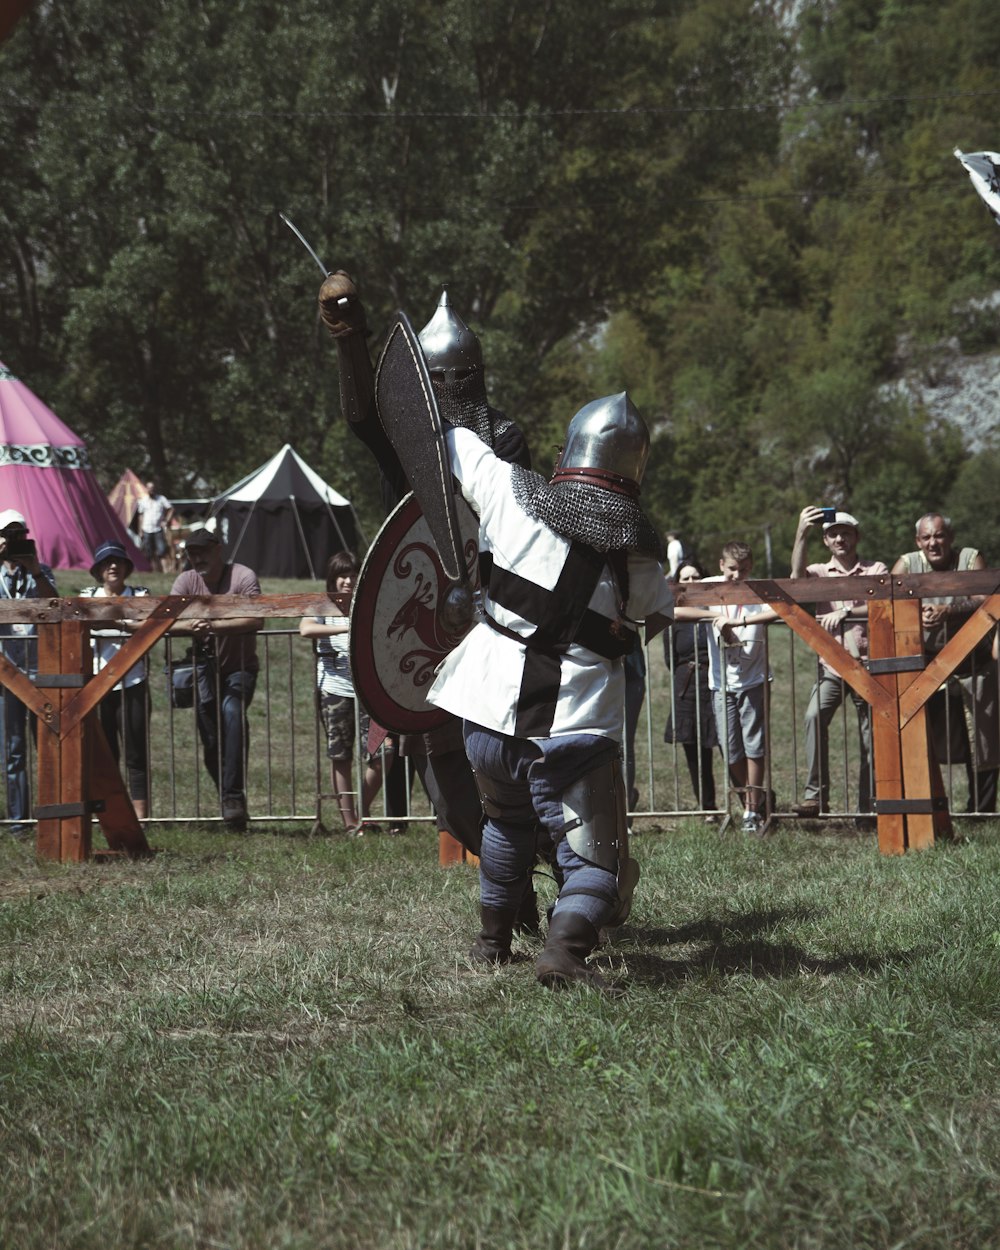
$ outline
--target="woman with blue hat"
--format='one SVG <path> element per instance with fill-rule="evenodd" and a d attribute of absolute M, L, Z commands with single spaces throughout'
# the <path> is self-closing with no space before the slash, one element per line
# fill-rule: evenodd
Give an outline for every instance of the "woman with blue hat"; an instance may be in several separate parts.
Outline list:
<path fill-rule="evenodd" d="M 144 819 L 148 816 L 149 800 L 148 759 L 148 712 L 147 659 L 143 656 L 97 706 L 100 722 L 117 763 L 123 743 L 128 788 L 137 817 Z M 125 584 L 135 565 L 120 542 L 111 540 L 102 543 L 94 553 L 94 561 L 90 571 L 97 584 L 80 592 L 83 597 L 128 597 L 149 595 L 148 589 Z M 119 652 L 132 624 L 124 619 L 115 627 L 90 630 L 96 671 L 103 669 Z"/>

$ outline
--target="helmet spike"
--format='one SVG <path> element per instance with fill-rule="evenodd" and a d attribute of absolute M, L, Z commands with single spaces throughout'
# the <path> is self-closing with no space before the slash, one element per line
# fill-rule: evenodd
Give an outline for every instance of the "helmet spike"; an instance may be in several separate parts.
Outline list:
<path fill-rule="evenodd" d="M 428 369 L 432 374 L 439 373 L 450 379 L 456 379 L 474 371 L 483 372 L 483 363 L 481 346 L 478 338 L 453 309 L 448 294 L 447 285 L 443 285 L 442 291 L 435 313 L 418 335 Z"/>

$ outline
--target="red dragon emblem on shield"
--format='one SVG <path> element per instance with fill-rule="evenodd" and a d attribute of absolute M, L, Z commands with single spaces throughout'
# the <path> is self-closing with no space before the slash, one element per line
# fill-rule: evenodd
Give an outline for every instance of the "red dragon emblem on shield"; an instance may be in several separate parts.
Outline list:
<path fill-rule="evenodd" d="M 450 585 L 422 514 L 413 496 L 408 496 L 389 517 L 366 557 L 354 595 L 351 619 L 351 654 L 355 688 L 375 720 L 392 732 L 428 732 L 448 716 L 426 702 L 426 692 L 442 659 L 461 641 L 463 633 L 449 633 L 439 620 L 438 606 Z M 474 587 L 478 582 L 478 520 L 459 496 L 457 500 L 466 566 Z"/>
<path fill-rule="evenodd" d="M 450 634 L 443 630 L 438 619 L 437 604 L 449 585 L 436 550 L 427 543 L 413 542 L 403 549 L 393 562 L 392 572 L 401 581 L 413 578 L 413 591 L 391 621 L 386 631 L 388 638 L 401 640 L 409 633 L 415 634 L 419 643 L 399 658 L 400 672 L 411 676 L 415 687 L 426 686 L 442 658 L 460 642 L 463 634 Z M 433 576 L 417 571 L 413 577 L 414 564 L 410 556 L 419 552 L 430 564 Z M 470 575 L 475 566 L 476 543 L 466 544 L 465 553 Z"/>

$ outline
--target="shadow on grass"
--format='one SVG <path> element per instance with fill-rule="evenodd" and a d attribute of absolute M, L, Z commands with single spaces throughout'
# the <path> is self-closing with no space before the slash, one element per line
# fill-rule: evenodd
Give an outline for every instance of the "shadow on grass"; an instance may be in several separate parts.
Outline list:
<path fill-rule="evenodd" d="M 666 985 L 713 975 L 747 974 L 760 978 L 776 978 L 806 974 L 835 976 L 846 972 L 868 974 L 911 962 L 918 951 L 901 951 L 876 956 L 861 952 L 847 953 L 831 958 L 820 958 L 787 941 L 769 941 L 765 934 L 780 924 L 815 917 L 813 909 L 801 909 L 755 911 L 719 918 L 710 917 L 681 926 L 666 928 L 642 928 L 625 926 L 616 934 L 616 945 L 636 943 L 626 956 L 609 955 L 602 961 L 609 970 L 623 972 L 628 982 L 653 986 Z M 651 951 L 651 947 L 696 945 L 700 948 L 678 958 L 666 958 Z"/>

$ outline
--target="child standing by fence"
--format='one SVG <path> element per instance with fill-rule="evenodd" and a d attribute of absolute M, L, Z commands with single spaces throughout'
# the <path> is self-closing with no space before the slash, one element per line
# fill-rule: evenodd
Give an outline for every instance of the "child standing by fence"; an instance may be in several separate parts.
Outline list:
<path fill-rule="evenodd" d="M 760 833 L 763 824 L 762 815 L 765 809 L 766 741 L 766 694 L 771 675 L 767 659 L 765 623 L 779 618 L 773 610 L 758 602 L 744 605 L 733 604 L 705 609 L 677 607 L 677 620 L 711 619 L 714 625 L 709 637 L 709 679 L 718 731 L 726 736 L 731 783 L 744 795 L 743 832 Z M 719 576 L 704 581 L 743 581 L 749 579 L 753 565 L 752 549 L 745 542 L 733 541 L 722 547 Z"/>
<path fill-rule="evenodd" d="M 329 559 L 326 576 L 326 590 L 336 611 L 333 615 L 303 618 L 300 623 L 300 635 L 316 640 L 317 684 L 320 712 L 327 739 L 327 755 L 331 762 L 332 783 L 346 831 L 352 836 L 359 836 L 362 831 L 361 817 L 365 816 L 382 783 L 382 763 L 379 755 L 367 755 L 369 715 L 362 705 L 359 709 L 360 715 L 356 718 L 356 699 L 351 675 L 349 653 L 349 610 L 359 569 L 359 562 L 353 552 L 340 551 Z M 352 781 L 352 758 L 354 754 L 356 719 L 360 722 L 360 734 L 367 761 L 361 786 L 360 816 Z"/>

